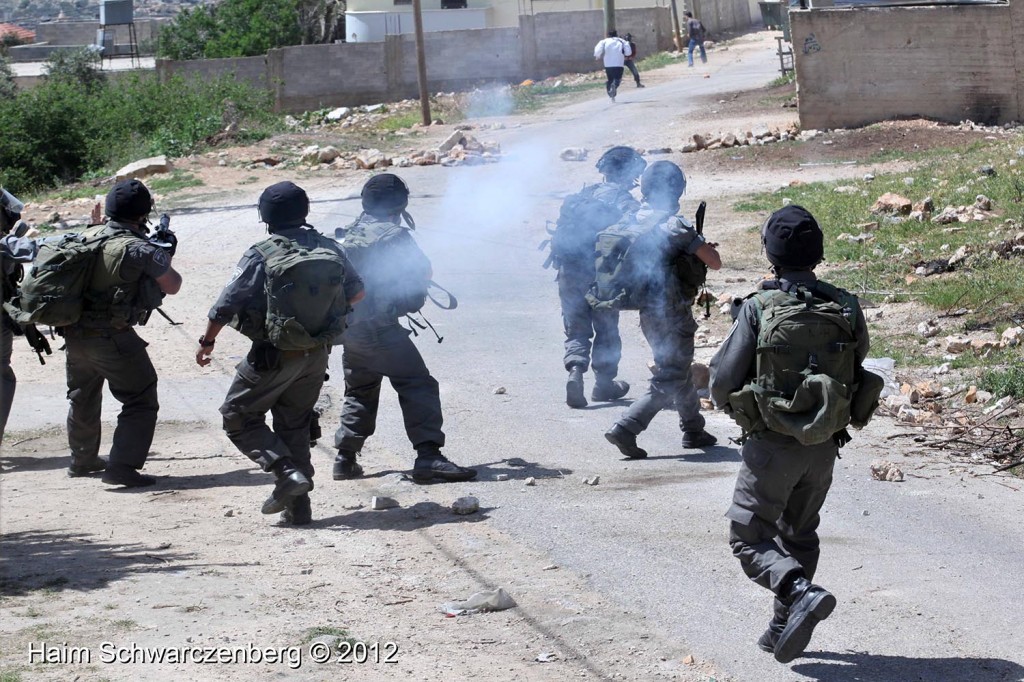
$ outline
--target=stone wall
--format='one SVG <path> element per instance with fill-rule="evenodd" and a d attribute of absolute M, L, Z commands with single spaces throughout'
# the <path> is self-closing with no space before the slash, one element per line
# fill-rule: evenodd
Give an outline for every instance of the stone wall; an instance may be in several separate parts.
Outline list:
<path fill-rule="evenodd" d="M 685 4 L 702 23 L 712 39 L 719 39 L 719 34 L 726 32 L 740 32 L 748 30 L 754 23 L 749 0 L 690 0 Z M 678 3 L 680 15 L 680 21 L 685 34 L 685 18 L 681 15 L 685 10 L 682 2 Z M 760 13 L 758 8 L 758 21 Z"/>
<path fill-rule="evenodd" d="M 260 88 L 268 88 L 267 59 L 263 56 L 254 57 L 221 59 L 180 61 L 157 60 L 157 72 L 163 82 L 172 77 L 177 76 L 188 79 L 207 80 L 227 76 Z"/>
<path fill-rule="evenodd" d="M 806 129 L 854 127 L 894 118 L 921 117 L 957 123 L 965 119 L 992 124 L 1024 120 L 1024 0 L 1010 0 L 1010 5 L 966 5 L 790 10 L 790 16 L 799 90 L 801 126 Z"/>
<path fill-rule="evenodd" d="M 90 45 L 95 43 L 96 32 L 100 27 L 98 22 L 57 21 L 40 23 L 36 29 L 36 41 L 48 43 L 52 45 Z M 166 19 L 136 19 L 135 26 L 138 43 L 151 42 L 159 29 L 159 23 L 169 21 Z M 115 31 L 115 41 L 119 44 L 129 42 L 128 26 L 123 26 L 109 27 Z"/>

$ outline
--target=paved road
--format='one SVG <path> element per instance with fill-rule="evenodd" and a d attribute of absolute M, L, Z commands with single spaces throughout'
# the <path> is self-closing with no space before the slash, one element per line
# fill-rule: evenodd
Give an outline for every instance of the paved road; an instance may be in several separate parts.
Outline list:
<path fill-rule="evenodd" d="M 880 455 L 900 459 L 881 424 L 844 451 L 822 524 L 824 554 L 818 580 L 835 592 L 841 605 L 816 634 L 807 656 L 783 667 L 753 646 L 769 615 L 769 595 L 746 580 L 728 550 L 724 517 L 739 458 L 731 444 L 701 453 L 681 451 L 673 413 L 664 413 L 642 437 L 652 459 L 637 463 L 622 461 L 601 436 L 623 407 L 606 405 L 573 412 L 562 404 L 561 327 L 551 272 L 540 270 L 537 248 L 544 220 L 556 214 L 557 198 L 594 178 L 593 164 L 566 164 L 555 159 L 560 148 L 580 145 L 596 151 L 616 142 L 659 147 L 700 96 L 762 85 L 775 75 L 769 43 L 755 49 L 713 55 L 707 80 L 699 68 L 673 81 L 638 91 L 626 86 L 615 105 L 600 97 L 567 107 L 524 128 L 496 132 L 509 157 L 499 165 L 469 169 L 408 169 L 421 243 L 434 260 L 437 279 L 460 295 L 458 311 L 429 313 L 445 343 L 423 336 L 419 345 L 441 383 L 452 459 L 482 467 L 481 481 L 463 486 L 491 509 L 489 521 L 529 546 L 548 551 L 556 564 L 589 575 L 596 588 L 645 617 L 651 630 L 681 643 L 722 672 L 719 678 L 749 681 L 838 680 L 1024 680 L 1024 629 L 1021 622 L 1021 493 L 984 478 L 949 473 L 946 466 L 911 460 L 907 468 L 925 464 L 903 484 L 873 483 L 867 474 L 869 460 Z M 251 208 L 177 218 L 185 256 L 227 272 L 243 245 L 256 237 Z M 214 418 L 227 376 L 208 373 L 201 381 L 182 374 L 163 383 L 164 417 L 191 421 Z M 388 393 L 378 433 L 365 453 L 369 467 L 409 464 L 394 396 Z M 338 199 L 356 189 L 332 187 L 325 181 L 308 183 L 315 200 L 314 224 L 336 224 L 357 214 L 356 202 Z M 625 351 L 622 374 L 640 393 L 649 355 L 632 314 L 623 316 Z M 52 410 L 42 413 L 44 386 L 25 386 L 18 400 L 24 425 L 58 423 Z M 201 320 L 213 292 L 171 306 L 190 320 Z M 724 442 L 736 429 L 721 415 L 710 415 L 709 428 Z M 691 177 L 690 196 L 715 197 L 716 186 Z M 164 337 L 198 335 L 193 321 L 187 331 L 153 331 Z M 581 477 L 600 475 L 597 487 L 581 485 Z M 532 489 L 517 482 L 528 475 L 539 479 Z M 494 482 L 497 472 L 511 473 L 514 481 Z"/>

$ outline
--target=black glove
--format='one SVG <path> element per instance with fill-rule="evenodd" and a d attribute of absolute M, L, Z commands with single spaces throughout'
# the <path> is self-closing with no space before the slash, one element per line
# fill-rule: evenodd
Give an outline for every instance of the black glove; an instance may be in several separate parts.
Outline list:
<path fill-rule="evenodd" d="M 175 254 L 178 241 L 176 235 L 170 230 L 157 232 L 151 239 L 151 243 L 168 251 L 169 255 L 173 258 Z"/>

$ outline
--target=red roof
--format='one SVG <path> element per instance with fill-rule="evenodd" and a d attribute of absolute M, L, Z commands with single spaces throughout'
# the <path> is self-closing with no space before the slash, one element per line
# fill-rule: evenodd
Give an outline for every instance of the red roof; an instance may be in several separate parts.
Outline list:
<path fill-rule="evenodd" d="M 11 33 L 24 42 L 32 43 L 35 42 L 36 36 L 35 32 L 27 29 L 22 28 L 16 25 L 7 23 L 0 23 L 0 37 Z"/>

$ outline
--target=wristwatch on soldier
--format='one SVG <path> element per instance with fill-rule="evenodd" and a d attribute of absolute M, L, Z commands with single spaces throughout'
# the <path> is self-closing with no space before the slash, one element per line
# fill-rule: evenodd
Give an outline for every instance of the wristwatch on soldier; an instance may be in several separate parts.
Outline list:
<path fill-rule="evenodd" d="M 215 339 L 206 340 L 205 334 L 199 338 L 198 343 L 203 348 L 210 348 L 214 347 L 215 343 Z"/>

